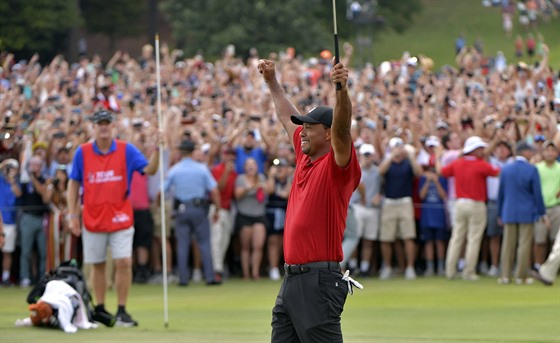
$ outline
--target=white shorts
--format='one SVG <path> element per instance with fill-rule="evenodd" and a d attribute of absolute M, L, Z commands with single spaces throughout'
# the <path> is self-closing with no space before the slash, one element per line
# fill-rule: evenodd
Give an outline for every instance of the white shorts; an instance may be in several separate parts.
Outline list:
<path fill-rule="evenodd" d="M 373 208 L 365 207 L 360 204 L 354 204 L 355 215 L 358 226 L 358 236 L 372 241 L 378 239 L 380 223 L 380 208 Z"/>
<path fill-rule="evenodd" d="M 84 263 L 88 263 L 95 264 L 105 262 L 107 254 L 107 247 L 110 247 L 113 260 L 132 257 L 134 227 L 129 227 L 131 228 L 108 233 L 97 233 L 89 231 L 84 227 L 82 231 L 82 238 L 84 259 Z"/>
<path fill-rule="evenodd" d="M 5 224 L 4 222 L 3 226 L 3 230 L 5 235 L 4 244 L 2 251 L 4 253 L 12 253 L 15 251 L 17 232 L 16 228 L 16 224 Z"/>

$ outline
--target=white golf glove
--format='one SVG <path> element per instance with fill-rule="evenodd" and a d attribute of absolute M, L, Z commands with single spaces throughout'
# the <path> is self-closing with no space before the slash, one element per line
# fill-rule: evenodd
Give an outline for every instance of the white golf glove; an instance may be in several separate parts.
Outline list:
<path fill-rule="evenodd" d="M 353 295 L 353 287 L 357 287 L 359 289 L 363 289 L 363 285 L 358 282 L 349 276 L 350 272 L 347 269 L 342 278 L 342 280 L 347 282 L 348 286 L 348 293 L 351 295 Z"/>

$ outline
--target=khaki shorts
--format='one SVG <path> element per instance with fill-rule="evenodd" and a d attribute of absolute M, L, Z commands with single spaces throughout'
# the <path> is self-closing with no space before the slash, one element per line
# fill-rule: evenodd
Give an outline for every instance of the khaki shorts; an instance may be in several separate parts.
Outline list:
<path fill-rule="evenodd" d="M 150 211 L 151 211 L 154 223 L 154 236 L 158 238 L 162 236 L 162 230 L 161 213 L 160 202 L 153 201 L 150 205 Z M 171 235 L 171 233 L 174 222 L 172 218 L 173 200 L 165 200 L 165 216 L 166 232 L 166 236 L 168 239 Z"/>
<path fill-rule="evenodd" d="M 551 223 L 550 230 L 545 227 L 544 223 L 540 220 L 535 223 L 534 236 L 534 242 L 537 244 L 543 244 L 547 243 L 547 238 L 549 242 L 554 242 L 555 238 L 560 226 L 560 205 L 558 205 L 553 207 L 547 208 L 546 213 Z"/>
<path fill-rule="evenodd" d="M 416 230 L 414 218 L 414 211 L 412 202 L 406 202 L 408 203 L 392 204 L 384 203 L 381 212 L 381 227 L 379 240 L 382 242 L 394 242 L 396 238 L 403 239 L 412 239 L 416 238 Z"/>
<path fill-rule="evenodd" d="M 95 264 L 105 262 L 107 255 L 107 249 L 109 246 L 114 260 L 119 259 L 132 257 L 134 231 L 134 227 L 129 227 L 131 228 L 108 233 L 99 233 L 91 232 L 84 228 L 82 231 L 82 238 L 84 259 L 84 263 L 88 263 Z"/>

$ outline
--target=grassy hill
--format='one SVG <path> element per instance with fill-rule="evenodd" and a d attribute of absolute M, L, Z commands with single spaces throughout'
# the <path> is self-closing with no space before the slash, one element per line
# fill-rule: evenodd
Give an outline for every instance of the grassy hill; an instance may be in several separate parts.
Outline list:
<path fill-rule="evenodd" d="M 423 54 L 432 58 L 437 67 L 447 64 L 455 65 L 455 59 L 454 42 L 460 33 L 464 33 L 468 45 L 472 46 L 477 38 L 482 39 L 485 53 L 494 55 L 499 50 L 503 51 L 509 63 L 515 61 L 514 52 L 514 39 L 519 32 L 525 38 L 528 32 L 541 32 L 550 50 L 550 64 L 556 69 L 560 68 L 560 16 L 552 19 L 548 24 L 539 23 L 538 27 L 526 32 L 519 26 L 517 17 L 514 18 L 513 34 L 508 38 L 503 31 L 502 26 L 501 9 L 497 7 L 484 8 L 479 0 L 423 0 L 424 9 L 415 19 L 411 27 L 401 35 L 391 32 L 386 32 L 376 35 L 372 47 L 367 49 L 356 46 L 356 52 L 367 56 L 368 61 L 373 60 L 377 64 L 384 60 L 399 59 L 404 51 L 409 51 L 412 55 Z"/>

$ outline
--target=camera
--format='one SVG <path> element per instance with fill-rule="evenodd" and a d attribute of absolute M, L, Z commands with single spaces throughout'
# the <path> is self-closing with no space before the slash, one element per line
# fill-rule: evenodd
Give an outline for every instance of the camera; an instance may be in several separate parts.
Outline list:
<path fill-rule="evenodd" d="M 4 172 L 6 176 L 7 174 L 8 176 L 11 171 L 11 170 L 16 169 L 19 167 L 19 164 L 17 160 L 13 159 L 9 159 L 5 161 L 3 173 Z"/>
<path fill-rule="evenodd" d="M 62 139 L 66 137 L 65 133 L 61 131 L 54 133 L 52 137 L 55 139 Z"/>
<path fill-rule="evenodd" d="M 60 180 L 57 178 L 56 178 L 52 180 L 52 184 L 53 186 L 57 186 L 59 184 Z"/>

